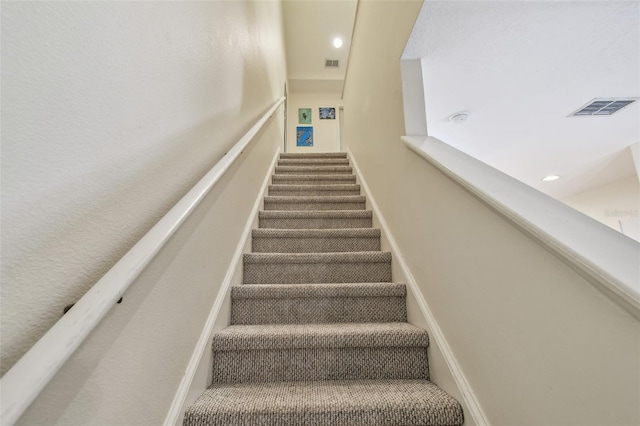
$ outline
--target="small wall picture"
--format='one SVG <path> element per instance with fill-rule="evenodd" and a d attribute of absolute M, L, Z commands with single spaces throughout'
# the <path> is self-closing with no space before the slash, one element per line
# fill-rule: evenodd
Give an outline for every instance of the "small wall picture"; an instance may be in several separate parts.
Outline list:
<path fill-rule="evenodd" d="M 311 108 L 299 108 L 298 110 L 299 120 L 299 124 L 311 124 Z"/>
<path fill-rule="evenodd" d="M 331 107 L 320 107 L 319 110 L 319 115 L 320 119 L 329 119 L 334 120 L 335 118 L 335 108 Z"/>
<path fill-rule="evenodd" d="M 303 126 L 298 126 L 296 134 L 296 146 L 305 146 L 309 147 L 313 146 L 313 127 Z"/>

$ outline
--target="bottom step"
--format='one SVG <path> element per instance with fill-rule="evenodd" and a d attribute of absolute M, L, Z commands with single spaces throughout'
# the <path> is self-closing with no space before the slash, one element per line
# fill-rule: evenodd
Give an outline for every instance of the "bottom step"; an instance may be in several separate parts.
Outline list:
<path fill-rule="evenodd" d="M 256 383 L 211 386 L 187 411 L 184 420 L 184 426 L 218 425 L 222 426 L 277 425 L 324 426 L 347 425 L 379 426 L 386 425 L 457 426 L 463 423 L 462 409 L 457 401 L 429 381 L 421 380 L 358 380 L 348 381 L 286 382 Z"/>

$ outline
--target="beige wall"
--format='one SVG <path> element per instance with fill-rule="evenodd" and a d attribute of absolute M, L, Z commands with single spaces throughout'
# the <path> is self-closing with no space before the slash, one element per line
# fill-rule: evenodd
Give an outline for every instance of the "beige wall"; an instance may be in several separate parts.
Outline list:
<path fill-rule="evenodd" d="M 6 371 L 61 315 L 64 306 L 77 300 L 95 282 L 214 165 L 249 127 L 282 95 L 286 74 L 279 2 L 239 1 L 235 2 L 2 2 L 2 291 L 1 298 L 2 372 Z"/>
<path fill-rule="evenodd" d="M 601 293 L 565 263 L 403 145 L 399 138 L 404 132 L 399 58 L 420 6 L 419 2 L 365 2 L 360 3 L 344 98 L 345 120 L 345 146 L 353 153 L 407 264 L 448 343 L 460 368 L 491 425 L 628 425 L 640 423 L 638 403 L 640 396 L 640 325 L 637 319 Z M 437 383 L 459 398 L 459 391 L 446 380 Z M 433 366 L 436 378 L 444 366 L 440 363 Z"/>
<path fill-rule="evenodd" d="M 172 207 L 282 95 L 286 76 L 280 2 L 239 1 L 219 2 L 2 2 L 2 173 L 2 370 L 7 369 L 59 318 L 65 305 L 75 301 Z M 118 424 L 155 425 L 162 424 L 228 268 L 274 154 L 282 146 L 284 117 L 281 109 L 127 291 L 122 304 L 116 305 L 56 376 L 18 423 L 22 424 Z"/>
<path fill-rule="evenodd" d="M 288 111 L 287 124 L 287 152 L 340 152 L 339 104 L 341 106 L 340 93 L 297 93 L 289 93 L 287 107 Z M 296 126 L 312 126 L 314 129 L 314 147 L 300 147 L 296 146 Z M 312 108 L 312 124 L 298 124 L 298 108 Z M 334 107 L 336 111 L 336 120 L 319 119 L 319 107 Z"/>
<path fill-rule="evenodd" d="M 19 421 L 19 425 L 158 425 L 163 424 L 180 383 L 188 368 L 201 333 L 208 334 L 204 328 L 211 309 L 219 298 L 225 297 L 223 284 L 229 271 L 233 272 L 233 255 L 238 244 L 269 167 L 282 139 L 281 113 L 276 115 L 261 134 L 244 152 L 214 188 L 125 293 L 123 302 L 113 308 L 48 385 Z M 202 356 L 210 361 L 210 338 Z M 196 378 L 197 384 L 209 376 L 211 362 L 206 373 Z M 223 311 L 219 322 L 227 324 L 227 315 Z"/>
<path fill-rule="evenodd" d="M 593 189 L 576 194 L 562 200 L 566 204 L 602 223 L 620 232 L 620 220 L 633 217 L 638 217 L 640 208 L 640 184 L 636 175 L 634 175 Z"/>

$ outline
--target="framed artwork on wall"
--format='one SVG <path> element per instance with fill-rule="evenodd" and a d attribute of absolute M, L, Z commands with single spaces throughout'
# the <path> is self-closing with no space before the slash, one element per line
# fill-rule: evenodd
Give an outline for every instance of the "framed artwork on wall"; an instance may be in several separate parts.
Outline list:
<path fill-rule="evenodd" d="M 313 146 L 313 127 L 305 126 L 298 126 L 296 134 L 296 146 L 305 146 L 309 147 Z"/>
<path fill-rule="evenodd" d="M 299 120 L 299 124 L 311 124 L 311 108 L 299 108 L 298 110 Z"/>
<path fill-rule="evenodd" d="M 319 115 L 320 119 L 329 119 L 334 120 L 336 116 L 335 113 L 335 108 L 331 107 L 320 107 L 319 110 Z"/>

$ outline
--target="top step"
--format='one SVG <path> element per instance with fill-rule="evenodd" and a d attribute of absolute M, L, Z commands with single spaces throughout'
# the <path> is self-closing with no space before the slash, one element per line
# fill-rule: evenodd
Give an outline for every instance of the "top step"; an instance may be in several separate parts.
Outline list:
<path fill-rule="evenodd" d="M 280 159 L 311 159 L 332 158 L 347 158 L 347 154 L 343 152 L 334 152 L 330 153 L 280 153 Z"/>
<path fill-rule="evenodd" d="M 298 158 L 292 159 L 289 158 L 285 159 L 281 159 L 277 162 L 279 166 L 319 166 L 321 165 L 348 166 L 350 161 L 346 158 Z"/>

